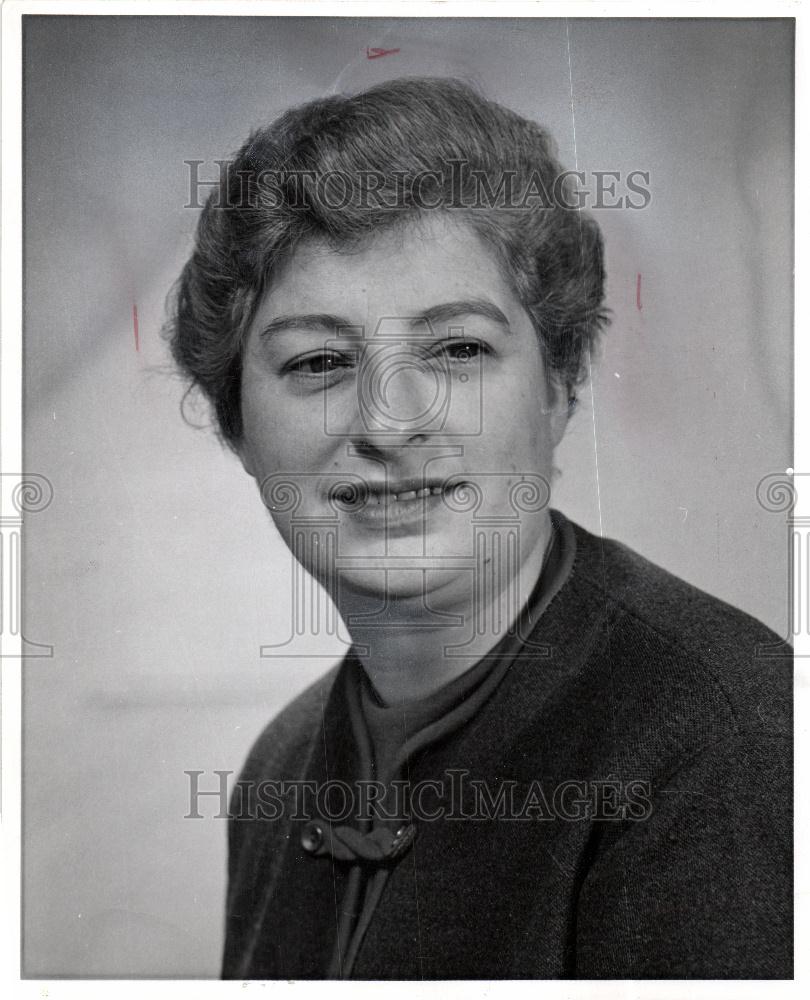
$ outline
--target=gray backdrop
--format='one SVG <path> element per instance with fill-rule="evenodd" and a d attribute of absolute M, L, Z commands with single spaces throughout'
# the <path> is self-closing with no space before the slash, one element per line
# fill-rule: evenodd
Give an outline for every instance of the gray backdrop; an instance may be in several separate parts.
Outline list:
<path fill-rule="evenodd" d="M 408 73 L 459 75 L 479 83 L 487 94 L 550 126 L 568 167 L 585 170 L 650 170 L 652 201 L 644 211 L 602 211 L 613 321 L 593 383 L 560 451 L 555 505 L 592 530 L 602 530 L 787 634 L 787 555 L 784 516 L 764 512 L 755 499 L 758 480 L 791 465 L 792 21 L 571 20 L 523 20 L 38 17 L 25 24 L 25 468 L 50 477 L 55 492 L 51 506 L 25 523 L 25 634 L 54 646 L 53 658 L 27 661 L 24 672 L 24 972 L 28 975 L 215 976 L 221 947 L 226 832 L 224 820 L 188 820 L 188 770 L 237 770 L 262 724 L 340 653 L 333 637 L 301 636 L 274 658 L 259 657 L 260 644 L 285 642 L 291 631 L 289 558 L 237 461 L 179 418 L 180 383 L 169 374 L 161 332 L 165 296 L 189 250 L 197 213 L 187 208 L 187 159 L 205 160 L 202 176 L 290 103 Z M 371 45 L 400 52 L 369 60 Z"/>

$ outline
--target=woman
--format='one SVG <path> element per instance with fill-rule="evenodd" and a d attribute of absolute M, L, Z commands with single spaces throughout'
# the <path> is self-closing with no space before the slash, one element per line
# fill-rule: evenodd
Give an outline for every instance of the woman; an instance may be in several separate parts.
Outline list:
<path fill-rule="evenodd" d="M 451 80 L 407 78 L 350 98 L 331 97 L 294 109 L 247 140 L 201 214 L 195 250 L 180 279 L 172 339 L 175 360 L 212 402 L 220 434 L 255 480 L 276 525 L 302 566 L 327 589 L 354 639 L 345 660 L 274 719 L 253 747 L 231 804 L 228 916 L 223 976 L 238 978 L 519 978 L 790 977 L 790 659 L 756 660 L 758 644 L 779 641 L 762 624 L 666 573 L 618 543 L 594 537 L 549 507 L 554 457 L 605 319 L 601 236 L 582 212 L 544 130 Z"/>

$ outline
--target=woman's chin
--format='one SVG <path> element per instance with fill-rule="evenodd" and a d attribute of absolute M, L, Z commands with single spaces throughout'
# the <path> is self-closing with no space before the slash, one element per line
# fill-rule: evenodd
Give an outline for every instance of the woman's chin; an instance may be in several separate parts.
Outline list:
<path fill-rule="evenodd" d="M 441 559 L 431 560 L 434 565 L 417 569 L 407 569 L 396 565 L 389 569 L 371 570 L 356 569 L 338 574 L 341 604 L 345 599 L 358 598 L 367 598 L 370 604 L 380 609 L 392 603 L 410 602 L 414 606 L 409 609 L 410 613 L 417 612 L 421 604 L 426 614 L 432 609 L 438 610 L 444 602 L 454 604 L 469 595 L 472 585 L 471 574 L 443 565 Z"/>

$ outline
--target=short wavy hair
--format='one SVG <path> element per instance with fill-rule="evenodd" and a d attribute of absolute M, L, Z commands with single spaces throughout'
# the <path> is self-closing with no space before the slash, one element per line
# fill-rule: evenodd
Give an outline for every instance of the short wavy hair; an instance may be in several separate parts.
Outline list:
<path fill-rule="evenodd" d="M 598 225 L 571 201 L 570 177 L 557 160 L 550 134 L 539 125 L 487 99 L 466 84 L 451 78 L 405 78 L 384 83 L 357 95 L 325 97 L 288 110 L 273 123 L 252 133 L 233 159 L 226 164 L 199 217 L 194 249 L 174 288 L 166 330 L 175 364 L 212 405 L 220 438 L 235 450 L 242 439 L 241 378 L 244 341 L 257 307 L 280 265 L 305 241 L 320 240 L 339 250 L 348 250 L 375 233 L 439 210 L 466 222 L 489 245 L 502 272 L 530 316 L 542 346 L 549 377 L 568 388 L 569 398 L 588 375 L 588 357 L 605 325 L 603 244 Z"/>

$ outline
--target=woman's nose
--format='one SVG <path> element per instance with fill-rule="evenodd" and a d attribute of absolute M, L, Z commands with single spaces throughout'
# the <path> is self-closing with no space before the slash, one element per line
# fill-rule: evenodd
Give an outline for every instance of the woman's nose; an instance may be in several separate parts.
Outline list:
<path fill-rule="evenodd" d="M 397 344 L 372 347 L 367 353 L 361 366 L 357 383 L 357 417 L 366 434 L 403 435 L 408 437 L 433 433 L 442 429 L 448 406 L 451 383 L 449 372 L 440 359 L 413 345 Z"/>

